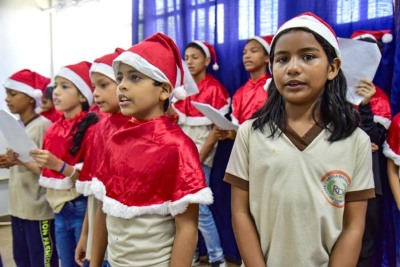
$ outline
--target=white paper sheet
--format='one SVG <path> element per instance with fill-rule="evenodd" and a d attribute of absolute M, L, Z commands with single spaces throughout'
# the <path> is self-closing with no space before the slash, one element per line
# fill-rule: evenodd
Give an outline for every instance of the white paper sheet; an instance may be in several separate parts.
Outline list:
<path fill-rule="evenodd" d="M 190 102 L 202 113 L 216 125 L 220 128 L 226 130 L 235 130 L 237 131 L 239 126 L 233 123 L 224 117 L 224 115 L 210 105 L 193 101 Z"/>
<path fill-rule="evenodd" d="M 15 118 L 4 110 L 0 110 L 0 130 L 4 137 L 9 147 L 19 154 L 19 159 L 24 162 L 28 162 L 33 161 L 33 157 L 29 156 L 29 151 L 33 150 L 38 148 L 34 142 L 29 138 L 24 129 Z"/>
<path fill-rule="evenodd" d="M 339 46 L 341 53 L 342 63 L 341 67 L 346 78 L 348 87 L 347 98 L 351 103 L 358 105 L 362 100 L 362 96 L 357 95 L 355 86 L 360 83 L 361 79 L 367 79 L 372 81 L 375 75 L 381 59 L 381 54 L 378 47 L 375 43 L 371 43 L 363 41 L 349 39 L 343 38 L 339 38 Z"/>

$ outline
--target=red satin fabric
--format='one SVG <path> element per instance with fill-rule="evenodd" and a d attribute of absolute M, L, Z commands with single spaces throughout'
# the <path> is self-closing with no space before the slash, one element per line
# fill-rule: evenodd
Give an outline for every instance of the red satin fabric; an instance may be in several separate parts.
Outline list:
<path fill-rule="evenodd" d="M 400 156 L 400 113 L 393 118 L 393 119 L 387 133 L 387 140 L 386 140 L 391 150 L 399 156 Z"/>
<path fill-rule="evenodd" d="M 133 119 L 128 122 L 107 141 L 105 155 L 104 174 L 108 177 L 105 184 L 106 195 L 111 198 L 125 205 L 130 206 L 144 207 L 156 204 L 161 204 L 167 201 L 176 201 L 189 194 L 193 194 L 206 187 L 205 180 L 196 146 L 193 142 L 177 125 L 172 123 L 165 115 L 151 120 L 143 122 Z"/>
<path fill-rule="evenodd" d="M 44 111 L 40 113 L 40 114 L 54 123 L 55 122 L 61 118 L 63 117 L 62 113 L 57 111 L 53 106 L 52 108 L 47 111 Z"/>
<path fill-rule="evenodd" d="M 389 99 L 388 97 L 382 89 L 375 85 L 376 91 L 376 92 L 370 101 L 371 110 L 374 115 L 380 116 L 389 119 L 390 121 L 392 117 Z"/>
<path fill-rule="evenodd" d="M 211 105 L 213 107 L 218 110 L 228 105 L 229 94 L 225 87 L 217 80 L 210 74 L 206 74 L 205 78 L 200 81 L 197 85 L 199 90 L 199 93 L 186 98 L 185 100 L 181 100 L 174 103 L 174 107 L 184 114 L 188 117 L 205 117 L 202 113 L 191 104 L 191 101 L 194 101 Z"/>
<path fill-rule="evenodd" d="M 85 134 L 85 136 L 80 149 L 75 156 L 71 155 L 68 150 L 71 146 L 72 142 L 72 138 L 71 129 L 78 123 L 86 116 L 87 112 L 79 112 L 74 118 L 70 119 L 64 119 L 64 117 L 52 124 L 47 131 L 44 138 L 43 149 L 47 150 L 70 165 L 75 165 L 75 164 L 83 162 L 84 158 L 88 145 L 88 140 L 91 140 L 93 137 L 93 126 L 89 127 Z M 42 176 L 50 178 L 62 179 L 66 177 L 57 171 L 52 170 L 44 168 L 42 171 Z"/>
<path fill-rule="evenodd" d="M 117 113 L 115 114 L 103 114 L 101 119 L 94 127 L 94 134 L 93 139 L 90 140 L 90 144 L 85 157 L 84 166 L 82 172 L 86 175 L 80 175 L 79 181 L 91 181 L 93 177 L 103 180 L 102 168 L 104 157 L 105 148 L 106 140 L 110 137 L 126 123 L 132 118 L 128 116 L 125 116 L 121 113 Z"/>
<path fill-rule="evenodd" d="M 266 80 L 271 77 L 266 74 L 255 81 L 250 79 L 241 87 L 237 90 L 233 97 L 232 105 L 233 109 L 233 116 L 238 120 L 239 124 L 241 124 L 252 116 L 258 109 L 262 107 L 267 99 L 268 95 L 264 88 Z"/>

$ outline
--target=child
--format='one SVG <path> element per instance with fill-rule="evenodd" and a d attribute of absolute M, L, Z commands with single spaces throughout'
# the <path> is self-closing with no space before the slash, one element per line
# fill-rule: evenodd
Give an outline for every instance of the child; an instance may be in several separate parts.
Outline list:
<path fill-rule="evenodd" d="M 129 49 L 114 60 L 113 66 L 118 84 L 118 97 L 121 111 L 124 115 L 132 116 L 131 120 L 107 140 L 106 146 L 103 178 L 107 177 L 105 183 L 92 181 L 92 188 L 95 195 L 103 201 L 103 210 L 106 214 L 106 223 L 108 234 L 108 260 L 112 266 L 190 266 L 197 240 L 198 204 L 212 204 L 212 194 L 205 184 L 198 153 L 194 144 L 177 125 L 172 123 L 164 114 L 168 107 L 168 102 L 172 90 L 175 96 L 182 95 L 175 90 L 181 91 L 184 78 L 182 62 L 178 49 L 172 39 L 165 35 L 158 33 Z M 173 91 L 173 85 L 178 86 Z"/>
<path fill-rule="evenodd" d="M 370 81 L 365 79 L 357 87 L 357 93 L 364 98 L 358 107 L 361 121 L 361 128 L 370 136 L 373 162 L 373 173 L 376 197 L 368 200 L 368 206 L 367 210 L 365 228 L 359 262 L 357 266 L 377 266 L 382 265 L 382 261 L 383 219 L 383 210 L 384 210 L 382 181 L 386 176 L 381 166 L 385 161 L 382 151 L 382 146 L 385 140 L 386 131 L 391 121 L 391 112 L 389 100 L 384 91 Z M 382 44 L 377 40 L 387 40 L 387 38 L 383 38 L 384 31 L 357 31 L 352 34 L 351 38 L 357 40 L 369 42 L 379 45 Z"/>
<path fill-rule="evenodd" d="M 91 187 L 91 179 L 99 179 L 103 180 L 100 173 L 103 160 L 103 154 L 105 146 L 105 140 L 131 118 L 123 115 L 120 111 L 118 99 L 116 94 L 117 90 L 117 85 L 112 67 L 112 61 L 124 51 L 121 49 L 117 48 L 114 53 L 105 55 L 95 60 L 90 69 L 91 80 L 94 88 L 93 94 L 95 103 L 103 114 L 102 120 L 95 126 L 96 130 L 89 151 L 87 152 L 90 156 L 90 161 L 85 163 L 82 172 L 89 172 L 84 177 L 80 176 L 76 183 L 76 188 L 78 192 L 88 196 L 88 204 L 81 235 L 75 253 L 75 259 L 79 265 L 83 265 L 86 260 L 91 262 L 91 254 L 92 240 L 99 238 L 93 236 L 93 231 L 95 219 L 95 214 L 98 206 L 98 202 L 92 194 Z M 99 252 L 99 261 L 103 262 L 105 247 L 103 252 Z M 109 266 L 106 260 L 102 266 Z M 104 214 L 100 208 L 99 213 L 102 213 L 96 216 Z M 93 259 L 96 266 L 96 259 Z M 89 178 L 89 180 L 84 180 L 84 178 Z"/>
<path fill-rule="evenodd" d="M 44 141 L 43 150 L 35 150 L 31 153 L 38 165 L 44 168 L 39 181 L 41 185 L 47 188 L 47 198 L 55 214 L 56 243 L 62 267 L 78 266 L 74 261 L 75 248 L 78 242 L 86 209 L 86 198 L 77 192 L 74 185 L 80 174 L 83 163 L 86 159 L 88 143 L 93 137 L 93 129 L 92 125 L 96 123 L 98 119 L 96 114 L 87 112 L 92 102 L 92 88 L 89 75 L 90 63 L 85 61 L 72 65 L 62 67 L 55 78 L 55 89 L 53 93 L 53 99 L 56 109 L 63 112 L 63 117 L 52 125 L 46 133 Z"/>
<path fill-rule="evenodd" d="M 40 113 L 40 114 L 48 119 L 53 122 L 57 121 L 61 116 L 62 118 L 62 113 L 58 112 L 55 108 L 53 102 L 53 94 L 54 86 L 47 86 L 44 91 L 44 93 L 41 100 Z"/>
<path fill-rule="evenodd" d="M 45 193 L 45 189 L 39 186 L 39 169 L 35 170 L 31 163 L 21 162 L 13 151 L 9 150 L 7 154 L 7 158 L 10 165 L 14 165 L 10 169 L 9 192 L 9 210 L 11 215 L 14 259 L 17 266 L 58 266 L 58 260 L 57 253 L 54 246 L 55 241 L 54 234 L 54 215 L 46 199 Z M 24 69 L 15 73 L 6 80 L 4 84 L 7 96 L 5 100 L 10 111 L 14 114 L 18 114 L 27 134 L 39 148 L 42 147 L 43 139 L 46 130 L 50 126 L 51 122 L 43 117 L 35 113 L 35 107 L 40 105 L 41 91 L 50 83 L 50 79 L 28 69 Z"/>
<path fill-rule="evenodd" d="M 190 101 L 194 101 L 209 104 L 224 114 L 228 113 L 230 100 L 229 94 L 222 84 L 217 81 L 212 75 L 206 72 L 207 68 L 210 63 L 212 54 L 215 62 L 213 69 L 218 69 L 215 50 L 209 43 L 197 41 L 193 41 L 186 46 L 185 51 L 185 60 L 190 72 L 198 87 L 199 93 L 177 102 L 172 105 L 174 111 L 179 115 L 179 119 L 178 123 L 182 129 L 195 143 L 200 154 L 200 158 L 206 178 L 206 184 L 210 187 L 210 178 L 211 170 L 216 148 L 217 139 L 215 134 L 212 130 L 212 122 L 193 106 Z M 208 253 L 210 263 L 216 266 L 226 266 L 224 255 L 219 236 L 213 216 L 208 206 L 204 205 L 200 205 L 199 210 L 199 229 L 203 236 Z M 195 258 L 194 265 L 201 263 Z"/>
<path fill-rule="evenodd" d="M 396 262 L 398 267 L 400 263 L 400 254 L 399 250 L 400 244 L 400 183 L 400 123 L 400 114 L 397 114 L 393 119 L 388 131 L 384 148 L 383 152 L 387 158 L 387 168 L 389 180 L 390 187 L 395 201 L 395 205 L 393 209 L 393 215 L 395 224 L 396 244 Z"/>
<path fill-rule="evenodd" d="M 248 266 L 355 266 L 359 255 L 364 228 L 367 199 L 374 197 L 370 143 L 369 138 L 359 127 L 359 118 L 353 105 L 346 101 L 346 82 L 340 67 L 340 54 L 335 33 L 325 21 L 311 13 L 305 13 L 288 21 L 278 29 L 271 44 L 270 63 L 273 79 L 269 89 L 269 97 L 265 106 L 256 113 L 254 119 L 244 122 L 239 129 L 227 168 L 224 180 L 232 184 L 232 218 L 234 231 L 244 264 Z"/>
<path fill-rule="evenodd" d="M 245 68 L 250 74 L 249 80 L 241 87 L 237 90 L 233 96 L 232 105 L 232 112 L 231 116 L 232 122 L 238 125 L 251 118 L 256 111 L 263 106 L 266 101 L 268 96 L 267 91 L 268 82 L 271 78 L 267 71 L 267 69 L 269 60 L 270 44 L 274 35 L 263 36 L 265 37 L 256 36 L 248 40 L 243 50 L 243 64 Z M 230 139 L 234 140 L 236 136 L 236 131 L 232 130 L 217 129 L 217 135 L 219 140 Z"/>

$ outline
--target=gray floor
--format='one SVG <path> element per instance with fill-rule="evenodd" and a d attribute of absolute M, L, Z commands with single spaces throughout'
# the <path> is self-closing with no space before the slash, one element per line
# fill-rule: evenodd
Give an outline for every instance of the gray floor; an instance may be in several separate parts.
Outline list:
<path fill-rule="evenodd" d="M 15 267 L 15 264 L 13 260 L 12 251 L 12 242 L 11 227 L 8 223 L 4 223 L 0 222 L 0 255 L 1 255 L 4 267 Z M 235 267 L 239 266 L 239 265 L 232 263 L 228 263 L 228 267 Z M 197 265 L 200 267 L 210 266 L 206 263 L 201 263 L 203 264 Z"/>

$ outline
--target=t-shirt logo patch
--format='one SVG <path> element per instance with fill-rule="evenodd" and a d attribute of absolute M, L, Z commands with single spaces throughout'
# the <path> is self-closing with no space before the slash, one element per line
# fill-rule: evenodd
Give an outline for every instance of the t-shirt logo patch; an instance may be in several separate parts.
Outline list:
<path fill-rule="evenodd" d="M 336 207 L 340 208 L 344 207 L 345 201 L 345 196 L 347 189 L 351 182 L 350 178 L 347 174 L 342 171 L 334 170 L 327 173 L 323 176 L 321 180 L 323 187 L 324 191 L 323 192 L 325 197 L 330 204 Z"/>

